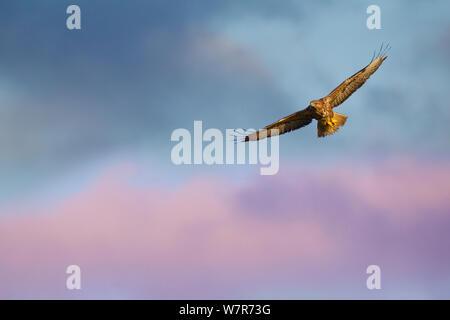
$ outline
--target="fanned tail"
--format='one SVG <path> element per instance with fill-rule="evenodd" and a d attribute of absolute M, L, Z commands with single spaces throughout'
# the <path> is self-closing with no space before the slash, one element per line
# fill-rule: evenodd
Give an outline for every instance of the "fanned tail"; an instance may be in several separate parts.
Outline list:
<path fill-rule="evenodd" d="M 325 119 L 321 119 L 318 123 L 317 127 L 318 131 L 318 137 L 324 137 L 331 134 L 335 133 L 338 129 L 346 123 L 347 118 L 348 117 L 344 115 L 336 112 L 334 112 L 333 120 L 331 124 Z"/>

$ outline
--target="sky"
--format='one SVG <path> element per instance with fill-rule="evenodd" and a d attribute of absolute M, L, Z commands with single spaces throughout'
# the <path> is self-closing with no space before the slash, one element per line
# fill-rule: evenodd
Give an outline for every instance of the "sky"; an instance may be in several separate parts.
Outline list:
<path fill-rule="evenodd" d="M 450 299 L 450 110 L 447 98 L 450 79 L 450 26 L 448 1 L 434 1 L 432 5 L 422 1 L 211 1 L 100 1 L 19 1 L 8 0 L 0 2 L 0 299 L 178 299 L 183 298 L 270 299 Z M 194 120 L 202 120 L 204 128 L 259 128 L 307 106 L 310 101 L 325 96 L 345 79 L 366 65 L 384 42 L 392 46 L 382 67 L 336 111 L 348 116 L 347 124 L 334 135 L 318 140 L 314 124 L 280 137 L 280 171 L 274 176 L 261 176 L 256 165 L 173 165 L 170 156 L 175 143 L 169 139 L 176 128 L 193 129 Z M 66 290 L 66 267 L 75 264 L 82 269 L 82 290 Z M 381 267 L 381 290 L 366 289 L 366 267 L 374 264 Z M 66 29 L 67 9 L 72 3 L 81 7 L 81 30 Z M 381 30 L 368 30 L 366 7 L 374 4 L 381 8 Z"/>

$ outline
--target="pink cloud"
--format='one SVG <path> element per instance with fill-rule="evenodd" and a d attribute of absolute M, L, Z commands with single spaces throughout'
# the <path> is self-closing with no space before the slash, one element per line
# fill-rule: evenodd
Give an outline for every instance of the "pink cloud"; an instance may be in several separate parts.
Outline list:
<path fill-rule="evenodd" d="M 176 189 L 148 187 L 133 183 L 133 173 L 128 166 L 116 167 L 101 175 L 87 188 L 45 209 L 39 207 L 18 216 L 5 215 L 0 224 L 0 253 L 2 260 L 0 271 L 4 286 L 0 286 L 0 297 L 73 297 L 65 288 L 65 267 L 71 263 L 82 266 L 84 283 L 83 297 L 194 298 L 239 297 L 276 287 L 291 286 L 293 281 L 299 281 L 311 288 L 327 291 L 327 285 L 341 276 L 364 284 L 364 269 L 368 262 L 378 261 L 391 271 L 387 276 L 392 276 L 407 265 L 424 278 L 428 269 L 439 273 L 449 267 L 448 235 L 450 202 L 448 196 L 450 172 L 446 164 L 409 163 L 399 161 L 358 170 L 342 166 L 319 171 L 292 169 L 290 176 L 259 177 L 240 185 L 209 177 L 196 178 Z"/>

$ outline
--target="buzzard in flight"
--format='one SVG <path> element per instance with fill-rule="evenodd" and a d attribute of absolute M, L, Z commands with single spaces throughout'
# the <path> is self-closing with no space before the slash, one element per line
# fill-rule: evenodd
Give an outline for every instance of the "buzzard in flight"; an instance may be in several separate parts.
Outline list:
<path fill-rule="evenodd" d="M 318 100 L 311 101 L 308 107 L 281 119 L 273 123 L 258 131 L 243 136 L 243 141 L 253 141 L 263 139 L 275 135 L 280 135 L 303 127 L 311 123 L 313 119 L 317 120 L 317 129 L 318 137 L 324 137 L 337 131 L 339 127 L 344 125 L 348 117 L 332 110 L 341 104 L 363 85 L 366 81 L 380 66 L 387 57 L 385 54 L 390 46 L 386 46 L 383 51 L 383 45 L 376 57 L 375 56 L 368 65 L 343 82 L 327 96 Z"/>

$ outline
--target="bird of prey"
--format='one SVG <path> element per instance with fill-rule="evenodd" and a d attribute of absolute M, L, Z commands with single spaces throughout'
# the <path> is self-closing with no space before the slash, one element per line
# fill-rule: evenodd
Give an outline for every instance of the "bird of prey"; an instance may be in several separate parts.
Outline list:
<path fill-rule="evenodd" d="M 376 56 L 374 55 L 370 63 L 365 67 L 344 81 L 328 95 L 320 99 L 311 101 L 308 107 L 302 110 L 285 117 L 273 123 L 258 131 L 243 135 L 243 141 L 253 141 L 276 135 L 280 135 L 303 127 L 311 123 L 313 119 L 317 120 L 317 131 L 318 137 L 324 137 L 335 132 L 346 123 L 347 116 L 333 111 L 333 109 L 341 104 L 363 85 L 366 81 L 380 66 L 387 57 L 385 54 L 389 48 L 387 45 L 383 50 L 383 44 Z"/>

